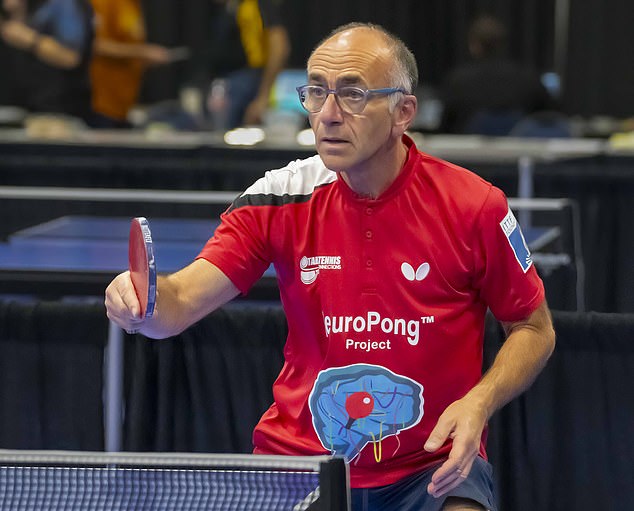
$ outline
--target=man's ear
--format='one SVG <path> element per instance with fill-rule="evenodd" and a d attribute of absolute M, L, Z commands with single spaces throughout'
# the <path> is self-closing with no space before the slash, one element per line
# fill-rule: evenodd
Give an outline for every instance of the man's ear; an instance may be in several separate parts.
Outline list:
<path fill-rule="evenodd" d="M 404 134 L 415 118 L 417 111 L 417 98 L 412 94 L 408 94 L 398 103 L 394 110 L 393 115 L 394 122 L 393 127 L 396 135 L 400 136 Z"/>

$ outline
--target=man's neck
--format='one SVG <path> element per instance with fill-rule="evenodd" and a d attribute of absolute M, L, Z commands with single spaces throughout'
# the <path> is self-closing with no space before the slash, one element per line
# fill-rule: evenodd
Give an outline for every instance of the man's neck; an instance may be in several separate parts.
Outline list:
<path fill-rule="evenodd" d="M 407 159 L 408 147 L 400 141 L 382 158 L 374 158 L 369 166 L 367 165 L 362 168 L 356 168 L 341 172 L 342 177 L 349 187 L 360 196 L 376 199 L 391 186 L 400 174 Z"/>

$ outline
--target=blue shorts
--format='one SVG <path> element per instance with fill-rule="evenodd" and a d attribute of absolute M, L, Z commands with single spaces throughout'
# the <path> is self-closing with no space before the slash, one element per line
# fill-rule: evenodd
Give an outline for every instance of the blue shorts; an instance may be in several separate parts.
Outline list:
<path fill-rule="evenodd" d="M 434 467 L 418 474 L 406 478 L 390 485 L 373 488 L 355 488 L 351 489 L 352 511 L 440 511 L 447 497 L 458 497 L 472 500 L 481 504 L 486 510 L 497 511 L 497 506 L 494 497 L 492 475 L 492 466 L 478 455 L 468 476 L 460 485 L 438 499 L 427 493 L 427 487 L 431 480 L 433 473 L 439 467 Z"/>

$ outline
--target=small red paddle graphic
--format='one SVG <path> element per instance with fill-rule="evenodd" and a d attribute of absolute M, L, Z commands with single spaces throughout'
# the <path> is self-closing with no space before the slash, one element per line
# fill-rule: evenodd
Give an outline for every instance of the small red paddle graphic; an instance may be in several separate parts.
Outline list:
<path fill-rule="evenodd" d="M 366 417 L 373 411 L 374 405 L 374 398 L 368 392 L 360 391 L 349 395 L 346 400 L 345 405 L 346 410 L 349 416 L 349 419 L 346 425 L 346 429 L 350 429 L 355 420 Z"/>

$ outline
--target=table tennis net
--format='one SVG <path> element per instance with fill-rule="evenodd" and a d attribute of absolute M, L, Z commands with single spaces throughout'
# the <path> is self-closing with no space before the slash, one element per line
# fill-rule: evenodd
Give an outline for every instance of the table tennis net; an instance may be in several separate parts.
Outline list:
<path fill-rule="evenodd" d="M 223 510 L 286 510 L 290 511 L 349 510 L 349 498 L 347 468 L 342 459 L 328 456 L 302 457 L 239 455 L 103 453 L 36 451 L 0 451 L 0 510 Z"/>

